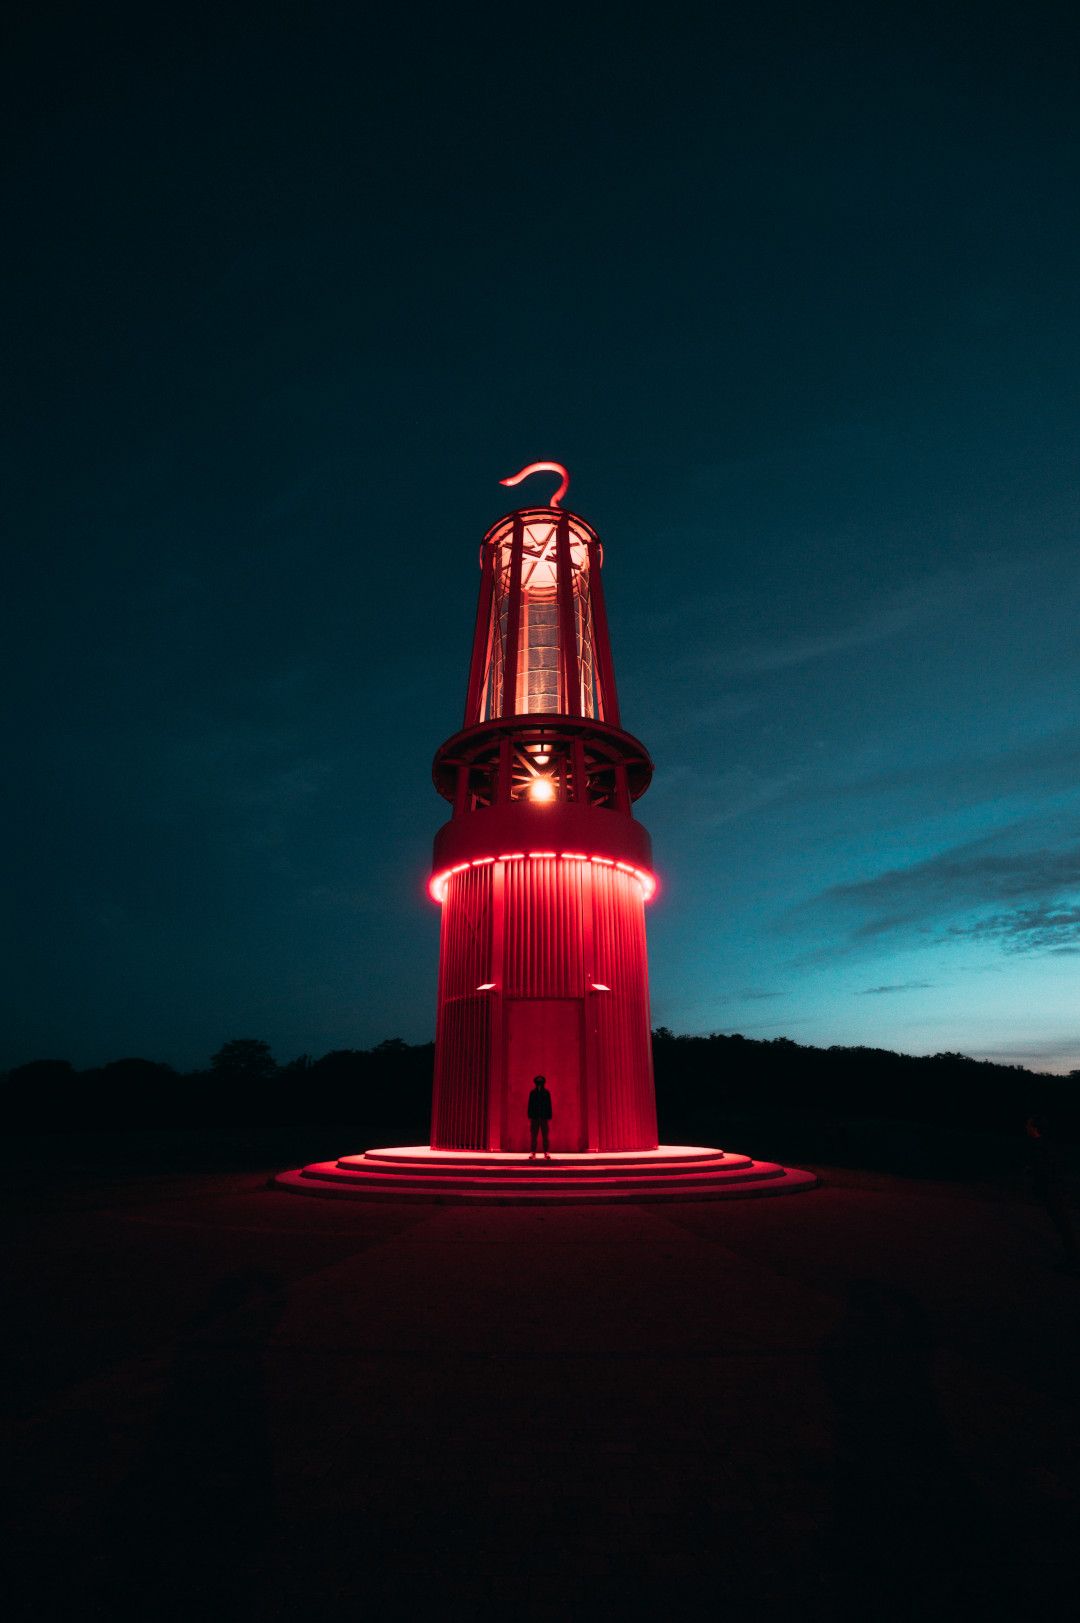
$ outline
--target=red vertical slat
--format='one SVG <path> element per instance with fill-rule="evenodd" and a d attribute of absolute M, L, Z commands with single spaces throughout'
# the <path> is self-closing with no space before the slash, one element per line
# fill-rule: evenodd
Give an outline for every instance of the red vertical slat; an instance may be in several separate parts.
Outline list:
<path fill-rule="evenodd" d="M 560 668 L 562 683 L 562 713 L 574 716 L 581 715 L 581 687 L 579 674 L 577 642 L 574 614 L 573 582 L 568 515 L 559 514 L 556 531 L 556 583 L 558 607 Z"/>
<path fill-rule="evenodd" d="M 510 716 L 517 713 L 518 666 L 522 602 L 523 522 L 519 513 L 513 516 L 505 659 L 502 688 L 502 716 Z"/>
<path fill-rule="evenodd" d="M 481 585 L 473 643 L 463 725 L 468 727 L 481 721 L 482 700 L 487 688 L 487 679 L 492 640 L 492 609 L 495 571 L 498 565 L 498 546 L 494 543 L 484 549 Z"/>
<path fill-rule="evenodd" d="M 439 1148 L 485 1149 L 490 1067 L 490 1000 L 475 989 L 488 978 L 491 949 L 492 907 L 492 868 L 488 865 L 450 876 L 444 905 L 437 1028 L 437 1050 L 432 1143 Z"/>
<path fill-rule="evenodd" d="M 617 727 L 621 725 L 602 582 L 599 544 L 594 541 L 588 541 L 590 596 L 593 636 L 593 654 L 602 721 Z"/>

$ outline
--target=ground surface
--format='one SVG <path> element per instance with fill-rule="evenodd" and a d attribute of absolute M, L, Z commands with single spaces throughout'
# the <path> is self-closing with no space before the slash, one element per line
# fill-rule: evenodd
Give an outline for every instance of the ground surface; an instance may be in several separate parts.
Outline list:
<path fill-rule="evenodd" d="M 766 1616 L 787 1605 L 810 1617 L 1043 1617 L 1072 1577 L 1080 1464 L 1076 1354 L 1080 1281 L 1060 1270 L 1057 1242 L 1044 1212 L 1008 1191 L 824 1170 L 824 1188 L 782 1200 L 595 1209 L 373 1207 L 298 1198 L 265 1187 L 265 1175 L 16 1177 L 5 1235 L 16 1285 L 10 1324 L 20 1567 L 36 1616 L 177 1617 L 328 1615 L 523 1618 Z"/>

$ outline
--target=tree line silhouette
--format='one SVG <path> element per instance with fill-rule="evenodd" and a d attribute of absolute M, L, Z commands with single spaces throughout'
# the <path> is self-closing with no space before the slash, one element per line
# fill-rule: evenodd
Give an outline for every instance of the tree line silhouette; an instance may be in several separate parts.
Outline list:
<path fill-rule="evenodd" d="M 1063 1077 L 973 1059 L 958 1053 L 913 1056 L 870 1047 L 810 1047 L 785 1038 L 753 1039 L 739 1035 L 679 1036 L 662 1026 L 652 1034 L 661 1138 L 669 1142 L 729 1143 L 762 1155 L 887 1164 L 904 1155 L 925 1161 L 934 1136 L 975 1141 L 994 1134 L 1014 1138 L 1033 1111 L 1047 1117 L 1059 1139 L 1080 1140 L 1080 1070 Z M 5 1119 L 10 1130 L 34 1133 L 192 1130 L 202 1135 L 276 1131 L 286 1136 L 299 1127 L 342 1130 L 348 1143 L 421 1142 L 428 1134 L 434 1046 L 389 1039 L 369 1049 L 337 1050 L 315 1059 L 305 1054 L 279 1065 L 265 1041 L 240 1037 L 226 1042 L 203 1069 L 185 1073 L 146 1058 L 122 1058 L 92 1069 L 77 1070 L 66 1060 L 39 1059 L 10 1070 L 5 1079 Z M 758 1144 L 739 1143 L 742 1130 L 761 1137 Z"/>
<path fill-rule="evenodd" d="M 788 1038 L 748 1039 L 741 1035 L 679 1036 L 663 1026 L 652 1033 L 657 1086 L 679 1120 L 703 1120 L 717 1109 L 739 1112 L 752 1106 L 823 1113 L 835 1117 L 869 1115 L 991 1132 L 1013 1132 L 1034 1111 L 1053 1119 L 1058 1136 L 1074 1138 L 1080 1131 L 1080 1069 L 1063 1076 L 1032 1071 L 1020 1065 L 1003 1065 L 950 1051 L 921 1057 L 873 1047 L 835 1045 L 823 1048 L 800 1044 Z"/>

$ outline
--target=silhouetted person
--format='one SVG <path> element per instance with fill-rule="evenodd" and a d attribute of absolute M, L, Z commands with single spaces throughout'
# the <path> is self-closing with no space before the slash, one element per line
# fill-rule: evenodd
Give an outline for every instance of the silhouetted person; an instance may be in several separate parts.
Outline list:
<path fill-rule="evenodd" d="M 1080 1251 L 1062 1183 L 1059 1161 L 1049 1138 L 1045 1118 L 1037 1115 L 1028 1118 L 1025 1129 L 1028 1139 L 1027 1167 L 1032 1190 L 1036 1197 L 1043 1202 L 1062 1243 L 1068 1263 L 1075 1268 L 1080 1262 Z"/>
<path fill-rule="evenodd" d="M 531 1142 L 530 1159 L 535 1159 L 538 1133 L 542 1135 L 544 1157 L 549 1159 L 549 1123 L 552 1117 L 552 1101 L 543 1075 L 536 1075 L 534 1079 L 533 1089 L 528 1098 L 528 1112 Z"/>

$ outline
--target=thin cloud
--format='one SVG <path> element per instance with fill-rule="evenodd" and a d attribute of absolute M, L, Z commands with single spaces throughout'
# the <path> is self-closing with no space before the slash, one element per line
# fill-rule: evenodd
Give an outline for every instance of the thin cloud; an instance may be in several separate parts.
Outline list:
<path fill-rule="evenodd" d="M 890 869 L 863 881 L 836 886 L 822 894 L 829 900 L 883 910 L 885 922 L 933 915 L 941 905 L 1045 897 L 1080 886 L 1080 844 L 1026 851 L 992 849 L 994 842 L 974 841 L 906 868 Z"/>
<path fill-rule="evenodd" d="M 997 940 L 1008 952 L 1048 951 L 1056 955 L 1080 954 L 1080 905 L 1038 904 L 997 914 L 965 926 L 952 926 L 947 933 L 951 937 Z"/>
<path fill-rule="evenodd" d="M 818 1023 L 817 1016 L 810 1015 L 796 1018 L 780 1017 L 768 1021 L 740 1022 L 738 1026 L 724 1027 L 716 1034 L 725 1035 L 743 1035 L 753 1032 L 772 1034 L 779 1036 L 785 1035 L 789 1029 Z"/>
<path fill-rule="evenodd" d="M 1053 1062 L 1059 1066 L 1074 1065 L 1080 1057 L 1080 1034 L 1055 1039 L 1050 1039 L 983 1050 L 973 1050 L 971 1057 L 978 1059 L 987 1059 L 1001 1063 Z"/>
<path fill-rule="evenodd" d="M 862 989 L 854 995 L 878 995 L 900 993 L 915 990 L 928 989 L 936 983 L 920 980 L 911 980 L 902 983 L 886 984 Z"/>
<path fill-rule="evenodd" d="M 1068 727 L 1006 750 L 978 750 L 966 755 L 953 753 L 946 759 L 924 760 L 891 769 L 835 778 L 805 786 L 804 799 L 835 800 L 838 796 L 870 798 L 909 790 L 924 797 L 933 793 L 939 803 L 976 803 L 1017 794 L 1038 794 L 1072 788 L 1080 779 L 1080 728 Z"/>
<path fill-rule="evenodd" d="M 1017 565 L 1014 559 L 989 559 L 970 571 L 945 570 L 929 575 L 894 593 L 888 602 L 869 605 L 861 617 L 813 636 L 800 636 L 738 646 L 709 655 L 709 665 L 741 677 L 755 677 L 799 666 L 877 644 L 906 633 L 945 614 L 955 615 L 959 606 L 1000 585 L 1016 573 Z"/>
<path fill-rule="evenodd" d="M 734 649 L 724 662 L 733 673 L 742 676 L 758 676 L 803 665 L 857 648 L 868 647 L 908 630 L 929 613 L 928 606 L 910 603 L 871 613 L 863 621 L 831 633 L 768 644 L 748 645 Z"/>
<path fill-rule="evenodd" d="M 1073 837 L 1056 844 L 1027 845 L 1037 833 L 1036 824 L 1018 825 L 985 838 L 961 845 L 909 866 L 885 870 L 867 879 L 830 887 L 798 912 L 823 910 L 849 915 L 843 951 L 892 935 L 905 934 L 929 942 L 994 941 L 1007 951 L 1071 953 L 1080 949 L 1080 844 Z"/>
<path fill-rule="evenodd" d="M 720 826 L 785 797 L 798 781 L 798 773 L 786 772 L 770 776 L 759 773 L 744 765 L 737 765 L 716 771 L 678 767 L 666 773 L 654 796 L 677 799 L 681 816 L 685 822 L 708 827 Z"/>

